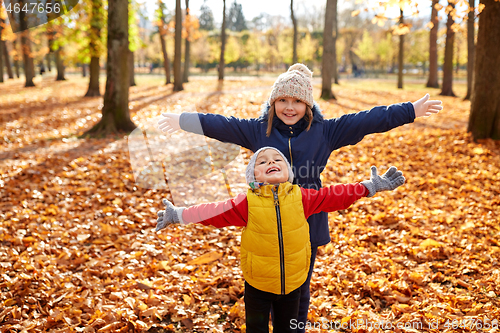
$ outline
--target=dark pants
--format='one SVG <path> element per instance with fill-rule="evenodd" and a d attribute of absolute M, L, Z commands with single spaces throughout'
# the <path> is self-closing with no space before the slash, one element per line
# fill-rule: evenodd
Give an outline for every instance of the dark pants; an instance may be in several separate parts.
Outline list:
<path fill-rule="evenodd" d="M 259 332 L 269 333 L 269 317 L 272 306 L 274 312 L 273 329 L 273 333 L 290 332 L 296 333 L 296 329 L 292 329 L 291 323 L 297 322 L 300 298 L 300 288 L 297 289 L 286 295 L 279 295 L 259 290 L 245 282 L 245 292 L 244 296 L 246 315 L 246 332 L 251 333 Z"/>
<path fill-rule="evenodd" d="M 298 319 L 298 323 L 303 323 L 298 326 L 297 333 L 304 333 L 307 320 L 310 298 L 310 283 L 313 271 L 315 261 L 318 247 L 311 247 L 311 254 L 310 267 L 308 275 L 306 280 L 300 288 L 299 286 L 300 292 L 300 299 Z M 302 327 L 302 329 L 299 328 Z"/>
<path fill-rule="evenodd" d="M 300 296 L 299 311 L 297 321 L 297 333 L 304 333 L 306 325 L 309 305 L 310 301 L 310 283 L 317 253 L 317 247 L 311 247 L 311 252 L 310 267 L 306 281 L 298 288 L 300 291 Z M 271 308 L 272 320 L 274 324 L 274 308 Z"/>

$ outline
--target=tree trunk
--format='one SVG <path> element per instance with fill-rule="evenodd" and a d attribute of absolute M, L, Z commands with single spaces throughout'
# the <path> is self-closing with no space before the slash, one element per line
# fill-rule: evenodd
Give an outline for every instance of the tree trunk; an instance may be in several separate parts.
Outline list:
<path fill-rule="evenodd" d="M 46 54 L 47 71 L 50 72 L 52 71 L 51 62 L 51 52 L 49 49 L 49 53 Z"/>
<path fill-rule="evenodd" d="M 130 80 L 130 86 L 136 86 L 135 80 L 135 76 L 134 59 L 134 52 L 133 52 L 129 50 L 128 59 L 129 66 Z"/>
<path fill-rule="evenodd" d="M 185 56 L 183 76 L 183 82 L 188 82 L 189 74 L 189 70 L 190 62 L 189 57 L 190 59 L 190 43 L 188 39 L 186 37 L 185 44 Z"/>
<path fill-rule="evenodd" d="M 452 13 L 455 9 L 455 4 L 449 2 L 449 6 L 453 9 L 449 12 L 447 22 L 447 29 L 444 60 L 443 69 L 443 83 L 442 90 L 440 95 L 447 96 L 455 96 L 455 95 L 452 89 L 453 79 L 453 60 L 454 42 L 454 38 L 455 34 L 452 28 L 454 22 Z"/>
<path fill-rule="evenodd" d="M 31 43 L 29 35 L 29 30 L 22 31 L 21 43 L 23 51 L 24 70 L 26 82 L 25 83 L 25 87 L 32 87 L 36 85 L 33 83 L 34 73 L 34 66 L 33 59 L 31 56 Z M 22 13 L 23 11 L 19 12 Z"/>
<path fill-rule="evenodd" d="M 467 92 L 464 100 L 470 100 L 471 96 L 473 76 L 474 57 L 475 47 L 474 41 L 475 27 L 474 29 L 475 17 L 474 9 L 475 5 L 475 0 L 469 0 L 469 6 L 471 9 L 468 14 L 467 29 L 467 49 L 468 53 L 467 66 Z"/>
<path fill-rule="evenodd" d="M 433 0 L 432 5 L 431 22 L 433 25 L 430 32 L 429 57 L 429 75 L 426 87 L 439 88 L 438 77 L 438 60 L 437 39 L 438 27 L 439 23 L 438 18 L 438 12 L 435 6 L 439 4 L 439 0 Z"/>
<path fill-rule="evenodd" d="M 3 29 L 1 25 L 0 27 L 0 83 L 3 83 L 4 81 L 4 72 L 3 55 L 4 44 L 2 40 L 1 39 L 2 31 Z"/>
<path fill-rule="evenodd" d="M 332 77 L 335 53 L 334 52 L 335 50 L 333 42 L 334 40 L 333 36 L 334 10 L 337 5 L 337 0 L 327 0 L 326 8 L 325 13 L 325 20 L 323 38 L 323 46 L 322 69 L 322 87 L 321 98 L 327 100 L 332 99 L 336 99 L 332 90 Z"/>
<path fill-rule="evenodd" d="M 2 39 L 2 38 L 4 23 L 5 22 L 2 16 L 1 16 L 3 8 L 0 8 L 0 83 L 4 83 L 4 69 L 3 56 L 5 52 L 6 48 L 6 44 Z M 8 62 L 8 54 L 5 58 L 6 62 Z"/>
<path fill-rule="evenodd" d="M 22 10 L 19 13 L 19 23 L 21 34 L 21 44 L 23 57 L 25 78 L 25 87 L 31 87 L 35 86 L 33 82 L 34 74 L 34 65 L 32 56 L 31 51 L 31 47 L 30 32 L 27 25 L 28 21 L 26 17 L 26 12 Z M 23 7 L 23 3 L 21 0 L 21 8 Z"/>
<path fill-rule="evenodd" d="M 185 0 L 186 8 L 186 18 L 185 18 L 187 23 L 186 26 L 187 35 L 185 41 L 185 46 L 184 65 L 183 78 L 183 82 L 188 82 L 189 73 L 190 59 L 190 36 L 191 30 L 189 12 L 189 0 Z"/>
<path fill-rule="evenodd" d="M 16 74 L 17 78 L 20 78 L 19 53 L 17 42 L 17 35 L 15 40 L 13 40 L 13 47 L 16 52 L 16 55 L 13 57 L 14 67 Z"/>
<path fill-rule="evenodd" d="M 85 64 L 81 64 L 82 66 L 82 77 L 86 77 L 87 75 L 87 65 Z"/>
<path fill-rule="evenodd" d="M 338 31 L 338 21 L 337 23 L 338 15 L 338 1 L 336 0 L 335 3 L 334 7 L 333 22 L 333 42 L 332 40 L 333 46 L 333 75 L 334 83 L 338 85 L 339 84 L 338 77 L 338 68 L 337 59 L 336 46 Z"/>
<path fill-rule="evenodd" d="M 167 85 L 171 83 L 170 72 L 170 63 L 167 52 L 165 38 L 160 32 L 160 38 L 163 56 L 164 62 L 164 67 L 166 78 L 166 83 Z"/>
<path fill-rule="evenodd" d="M 13 79 L 14 77 L 11 64 L 10 61 L 9 53 L 8 49 L 8 45 L 6 41 L 3 41 L 3 54 L 5 62 L 5 66 L 6 66 L 9 79 Z"/>
<path fill-rule="evenodd" d="M 402 33 L 399 37 L 399 43 L 398 64 L 398 82 L 397 86 L 399 90 L 403 88 L 403 77 L 404 57 L 404 36 Z M 400 25 L 404 23 L 403 9 L 400 9 L 400 19 L 399 21 Z"/>
<path fill-rule="evenodd" d="M 53 41 L 55 37 L 55 32 L 51 22 L 50 22 L 46 25 L 47 27 L 47 40 L 49 52 L 48 55 L 48 71 L 50 72 L 52 71 L 51 62 L 52 61 L 54 62 L 56 66 L 56 71 L 57 69 L 57 65 L 56 60 L 54 55 L 55 51 L 54 48 Z"/>
<path fill-rule="evenodd" d="M 89 49 L 91 58 L 89 71 L 90 73 L 88 90 L 84 97 L 92 97 L 101 96 L 100 91 L 100 85 L 99 81 L 100 71 L 100 53 L 99 42 L 101 35 L 101 31 L 103 27 L 103 5 L 101 0 L 92 0 L 92 8 L 91 27 L 89 33 L 90 42 L 89 43 Z"/>
<path fill-rule="evenodd" d="M 477 43 L 474 64 L 474 70 L 471 100 L 471 109 L 468 127 L 468 131 L 471 132 L 475 140 L 479 139 L 490 138 L 496 140 L 500 140 L 500 93 L 500 77 L 498 74 L 498 65 L 500 62 L 500 29 L 498 29 L 500 22 L 500 2 L 493 0 L 481 0 L 480 3 L 486 5 L 479 17 L 479 23 Z"/>
<path fill-rule="evenodd" d="M 225 53 L 226 35 L 226 0 L 223 0 L 223 18 L 221 30 L 221 51 L 219 65 L 219 75 L 218 79 L 223 81 L 224 77 L 224 73 L 225 61 L 224 55 Z"/>
<path fill-rule="evenodd" d="M 56 50 L 55 54 L 56 56 L 56 60 L 57 74 L 56 81 L 61 81 L 66 80 L 65 77 L 65 68 L 62 57 L 61 53 L 62 49 L 62 47 L 60 47 Z"/>
<path fill-rule="evenodd" d="M 84 135 L 101 136 L 112 133 L 126 132 L 130 132 L 136 128 L 130 117 L 128 104 L 129 96 L 129 87 L 130 79 L 128 57 L 122 55 L 127 55 L 129 51 L 128 28 L 128 0 L 108 0 L 108 25 L 107 48 L 107 59 L 106 70 L 107 74 L 106 87 L 104 98 L 104 104 L 102 110 L 102 119 Z"/>
<path fill-rule="evenodd" d="M 89 86 L 86 94 L 85 97 L 92 97 L 101 96 L 99 86 L 99 80 L 100 70 L 99 57 L 91 57 L 90 66 L 89 72 L 90 72 Z"/>
<path fill-rule="evenodd" d="M 297 53 L 297 44 L 298 36 L 297 27 L 297 23 L 296 19 L 294 15 L 293 2 L 293 0 L 291 0 L 290 8 L 291 10 L 291 18 L 293 25 L 293 55 L 292 64 L 294 64 L 298 62 Z"/>
<path fill-rule="evenodd" d="M 159 2 L 160 6 L 159 10 L 160 10 L 161 15 L 160 19 L 162 24 L 159 28 L 159 35 L 161 43 L 162 50 L 164 63 L 164 67 L 166 79 L 166 85 L 170 84 L 171 83 L 170 62 L 167 51 L 165 37 L 166 33 L 165 28 L 167 24 L 165 20 L 163 9 L 161 6 L 161 2 Z"/>
<path fill-rule="evenodd" d="M 182 91 L 183 87 L 181 62 L 182 58 L 181 51 L 182 45 L 182 21 L 181 2 L 180 0 L 176 0 L 175 23 L 175 43 L 174 66 L 174 84 L 173 91 Z"/>

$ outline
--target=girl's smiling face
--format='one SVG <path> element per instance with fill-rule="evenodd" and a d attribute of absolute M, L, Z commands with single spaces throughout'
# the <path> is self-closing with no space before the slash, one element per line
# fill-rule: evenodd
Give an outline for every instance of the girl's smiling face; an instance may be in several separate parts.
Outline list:
<path fill-rule="evenodd" d="M 299 120 L 303 118 L 306 112 L 306 104 L 300 100 L 296 98 L 288 97 L 280 97 L 275 102 L 275 108 L 276 116 L 281 120 L 287 125 L 292 125 L 296 124 Z"/>
<path fill-rule="evenodd" d="M 287 164 L 279 153 L 273 149 L 267 149 L 262 151 L 261 151 L 257 157 L 255 164 L 254 173 L 256 181 L 266 183 L 273 184 L 277 184 L 282 183 L 287 181 L 289 176 Z"/>

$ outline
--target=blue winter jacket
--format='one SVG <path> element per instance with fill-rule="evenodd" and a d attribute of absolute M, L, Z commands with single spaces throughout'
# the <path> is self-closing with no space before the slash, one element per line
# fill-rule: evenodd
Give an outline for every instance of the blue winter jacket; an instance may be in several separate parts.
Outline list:
<path fill-rule="evenodd" d="M 324 119 L 319 106 L 315 103 L 312 109 L 313 113 L 313 123 L 307 132 L 307 122 L 303 119 L 291 126 L 286 125 L 276 116 L 273 120 L 274 124 L 270 137 L 266 135 L 269 104 L 265 103 L 260 118 L 243 119 L 215 114 L 183 113 L 180 118 L 180 126 L 183 130 L 203 135 L 224 142 L 234 143 L 255 152 L 261 147 L 270 146 L 278 148 L 290 161 L 295 176 L 294 183 L 306 188 L 312 188 L 319 189 L 322 185 L 320 178 L 320 174 L 325 167 L 332 151 L 348 145 L 353 145 L 361 141 L 365 135 L 373 133 L 381 133 L 414 121 L 415 114 L 412 102 L 375 107 L 370 110 L 347 114 L 337 118 Z M 314 214 L 309 218 L 311 246 L 315 247 L 327 244 L 330 240 L 327 213 Z M 199 133 L 200 123 L 203 133 Z"/>

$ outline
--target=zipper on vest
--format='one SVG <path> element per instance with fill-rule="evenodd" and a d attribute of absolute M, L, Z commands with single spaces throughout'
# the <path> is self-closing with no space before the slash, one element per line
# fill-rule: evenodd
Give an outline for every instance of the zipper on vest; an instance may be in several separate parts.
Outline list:
<path fill-rule="evenodd" d="M 283 242 L 282 225 L 280 211 L 279 201 L 278 196 L 276 189 L 276 187 L 273 187 L 272 192 L 273 192 L 275 209 L 277 218 L 278 238 L 279 243 L 280 261 L 280 265 L 281 287 L 281 294 L 284 295 L 285 293 L 285 278 L 284 255 L 284 249 Z"/>
<path fill-rule="evenodd" d="M 289 152 L 290 156 L 291 168 L 293 168 L 293 160 L 291 146 L 291 137 L 289 137 Z"/>

